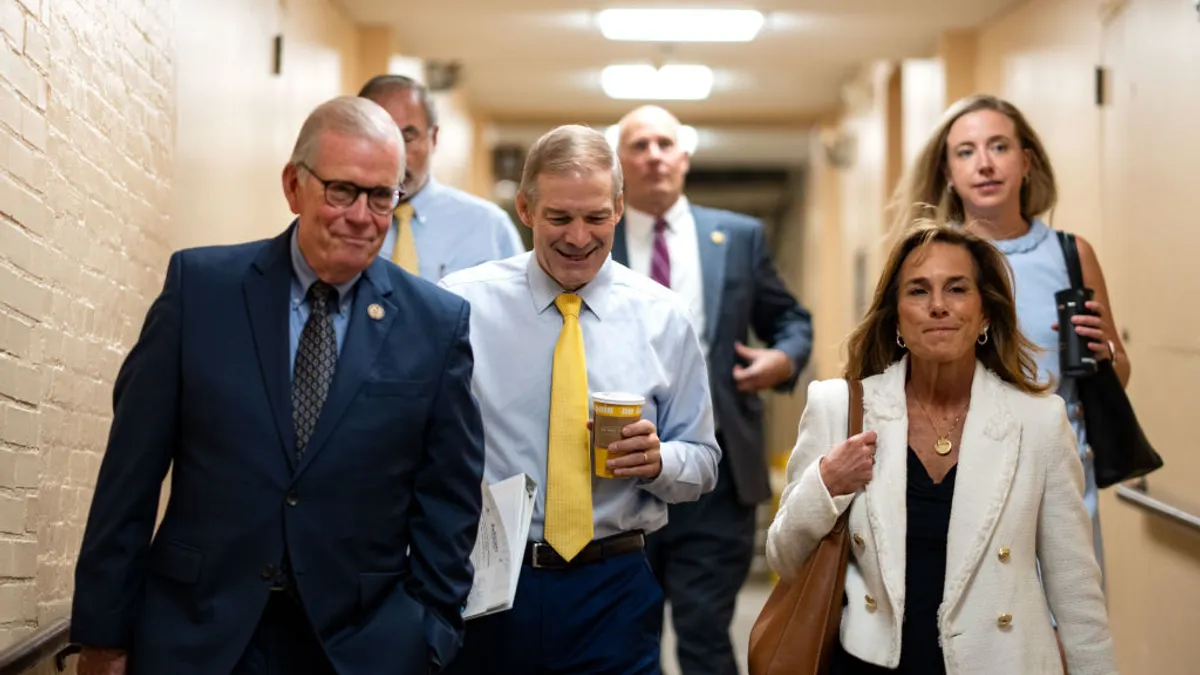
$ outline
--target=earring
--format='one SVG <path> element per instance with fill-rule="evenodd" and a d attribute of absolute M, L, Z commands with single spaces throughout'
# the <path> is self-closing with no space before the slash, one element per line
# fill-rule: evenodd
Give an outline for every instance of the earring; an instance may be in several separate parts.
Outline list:
<path fill-rule="evenodd" d="M 953 185 L 947 182 L 946 187 L 946 192 L 949 193 L 953 193 Z"/>
<path fill-rule="evenodd" d="M 978 339 L 977 340 L 977 344 L 981 346 L 986 345 L 989 340 L 989 332 L 988 334 L 989 327 L 985 326 Z"/>
<path fill-rule="evenodd" d="M 896 338 L 896 344 L 902 349 L 906 349 L 906 344 L 899 331 L 897 329 Z"/>

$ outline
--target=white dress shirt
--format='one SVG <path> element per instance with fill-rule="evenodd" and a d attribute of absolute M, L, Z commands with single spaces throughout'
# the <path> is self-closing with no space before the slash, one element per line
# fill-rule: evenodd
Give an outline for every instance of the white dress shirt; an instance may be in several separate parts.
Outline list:
<path fill-rule="evenodd" d="M 720 453 L 716 443 L 707 372 L 698 337 L 676 295 L 609 258 L 593 281 L 577 291 L 584 303 L 579 318 L 583 333 L 589 392 L 620 391 L 646 396 L 643 418 L 655 422 L 661 442 L 662 472 L 656 480 L 592 478 L 595 539 L 632 530 L 655 531 L 667 523 L 667 503 L 694 501 L 715 486 Z M 525 472 L 540 486 L 529 538 L 536 541 L 543 537 L 553 353 L 564 321 L 553 300 L 564 291 L 540 266 L 531 252 L 505 260 L 491 262 L 447 276 L 439 284 L 471 302 L 470 334 L 474 357 L 473 390 L 482 411 L 486 448 L 485 479 L 489 484 Z"/>
<path fill-rule="evenodd" d="M 664 234 L 670 260 L 670 288 L 679 294 L 687 307 L 692 322 L 707 354 L 708 346 L 705 341 L 705 310 L 703 302 L 702 274 L 695 220 L 686 196 L 681 198 L 663 215 L 668 227 Z M 625 210 L 626 240 L 629 268 L 650 277 L 654 235 L 654 216 L 627 206 Z"/>

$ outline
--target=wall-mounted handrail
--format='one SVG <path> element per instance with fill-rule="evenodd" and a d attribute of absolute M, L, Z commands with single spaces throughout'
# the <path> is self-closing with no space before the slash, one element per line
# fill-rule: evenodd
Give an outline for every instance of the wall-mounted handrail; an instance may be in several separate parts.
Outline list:
<path fill-rule="evenodd" d="M 1200 516 L 1151 496 L 1149 492 L 1148 480 L 1143 478 L 1131 484 L 1117 485 L 1116 490 L 1118 498 L 1133 504 L 1154 514 L 1200 531 Z"/>
<path fill-rule="evenodd" d="M 65 665 L 61 659 L 57 658 L 59 651 L 68 646 L 71 622 L 68 618 L 60 618 L 40 628 L 26 639 L 0 652 L 0 675 L 22 675 L 32 669 L 38 664 L 55 656 L 59 672 L 65 670 Z"/>

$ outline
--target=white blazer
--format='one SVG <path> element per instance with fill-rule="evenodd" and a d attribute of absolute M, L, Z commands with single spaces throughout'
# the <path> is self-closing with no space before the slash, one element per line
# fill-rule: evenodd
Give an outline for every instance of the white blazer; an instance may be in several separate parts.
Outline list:
<path fill-rule="evenodd" d="M 1091 522 L 1083 502 L 1084 477 L 1063 401 L 1055 395 L 1034 396 L 1019 391 L 977 363 L 962 439 L 948 535 L 946 576 L 937 625 L 948 675 L 1023 675 L 1063 673 L 1050 615 L 1057 620 L 1071 675 L 1117 673 L 1098 566 L 1093 553 Z M 843 379 L 812 383 L 787 471 L 788 481 L 765 545 L 770 566 L 785 580 L 790 580 L 848 506 L 851 555 L 844 584 L 848 601 L 841 623 L 841 641 L 847 652 L 865 661 L 892 669 L 899 665 L 905 601 L 907 452 L 906 359 L 864 381 L 864 429 L 878 432 L 874 479 L 857 494 L 831 498 L 820 476 L 818 459 L 847 437 L 848 387 Z"/>

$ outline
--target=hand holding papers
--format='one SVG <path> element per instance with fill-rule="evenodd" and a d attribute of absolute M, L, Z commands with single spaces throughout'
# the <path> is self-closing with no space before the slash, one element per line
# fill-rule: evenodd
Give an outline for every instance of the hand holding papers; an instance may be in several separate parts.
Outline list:
<path fill-rule="evenodd" d="M 483 502 L 478 535 L 470 559 L 475 569 L 474 580 L 463 615 L 466 620 L 511 609 L 515 596 L 535 502 L 537 487 L 535 482 L 523 473 L 489 486 L 483 485 Z"/>

